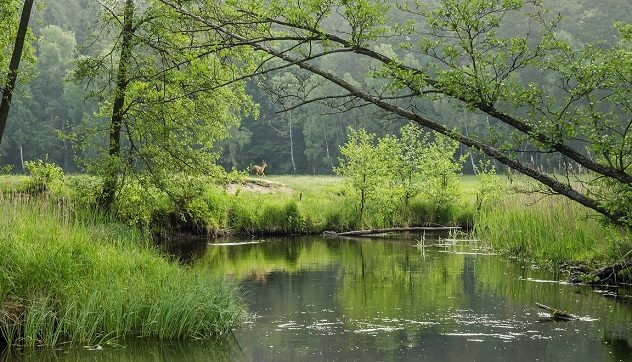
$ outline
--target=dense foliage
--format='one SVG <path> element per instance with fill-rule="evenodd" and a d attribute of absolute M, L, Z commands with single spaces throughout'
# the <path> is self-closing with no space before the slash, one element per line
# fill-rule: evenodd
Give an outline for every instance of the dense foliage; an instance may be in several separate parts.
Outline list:
<path fill-rule="evenodd" d="M 430 142 L 430 133 L 421 138 L 419 129 L 411 124 L 403 127 L 399 138 L 389 135 L 375 140 L 376 136 L 363 130 L 349 132 L 349 140 L 341 149 L 340 166 L 333 170 L 345 180 L 347 195 L 351 201 L 357 200 L 359 224 L 364 224 L 365 212 L 373 220 L 377 220 L 377 226 L 409 225 L 412 219 L 411 198 L 419 197 L 432 206 L 431 214 L 443 214 L 457 210 L 462 202 L 460 187 L 460 172 L 466 156 L 455 160 L 455 153 L 458 147 L 457 143 L 439 134 L 434 135 L 435 139 Z M 446 221 L 450 217 L 441 217 Z"/>

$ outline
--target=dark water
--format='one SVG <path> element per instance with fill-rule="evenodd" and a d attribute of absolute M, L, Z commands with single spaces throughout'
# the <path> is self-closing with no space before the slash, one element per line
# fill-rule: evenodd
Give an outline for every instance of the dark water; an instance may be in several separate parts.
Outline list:
<path fill-rule="evenodd" d="M 494 255 L 471 242 L 447 240 L 426 241 L 422 248 L 414 236 L 407 239 L 331 239 L 319 238 L 224 240 L 189 249 L 191 258 L 213 271 L 219 270 L 235 279 L 240 286 L 253 318 L 231 336 L 212 341 L 174 342 L 146 341 L 120 341 L 118 345 L 105 345 L 96 350 L 78 348 L 49 351 L 40 350 L 13 352 L 4 356 L 8 360 L 179 361 L 480 361 L 632 361 L 632 307 L 629 290 L 609 290 L 558 283 L 553 274 L 522 267 L 513 262 Z M 556 322 L 535 306 L 535 301 L 578 315 L 578 321 Z"/>

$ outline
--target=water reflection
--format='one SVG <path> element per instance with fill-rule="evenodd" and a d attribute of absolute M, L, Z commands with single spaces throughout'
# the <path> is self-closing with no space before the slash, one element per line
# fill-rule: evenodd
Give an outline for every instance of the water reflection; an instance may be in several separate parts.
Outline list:
<path fill-rule="evenodd" d="M 589 288 L 561 284 L 550 274 L 521 267 L 470 244 L 461 242 L 417 248 L 415 240 L 346 240 L 318 239 L 271 240 L 251 246 L 235 246 L 228 248 L 210 245 L 202 261 L 231 273 L 241 284 L 251 309 L 258 317 L 250 324 L 235 332 L 243 350 L 232 359 L 245 361 L 310 360 L 524 360 L 619 360 L 627 347 L 631 338 L 629 330 L 616 336 L 627 343 L 608 343 L 605 336 L 608 331 L 615 332 L 619 325 L 629 326 L 632 319 L 629 307 L 606 300 Z M 537 301 L 580 315 L 581 320 L 565 323 L 552 322 L 534 306 Z M 293 247 L 290 251 L 281 247 L 289 243 Z"/>
<path fill-rule="evenodd" d="M 229 336 L 215 341 L 170 342 L 125 341 L 93 352 L 82 348 L 46 352 L 39 351 L 5 355 L 3 360 L 77 360 L 90 359 L 102 361 L 126 360 L 179 361 L 372 361 L 400 360 L 423 361 L 533 361 L 568 360 L 621 361 L 632 360 L 632 310 L 630 306 L 604 297 L 594 289 L 558 283 L 554 275 L 522 267 L 490 253 L 478 245 L 460 241 L 426 240 L 422 248 L 414 239 L 358 239 L 290 238 L 271 239 L 224 240 L 191 248 L 196 263 L 213 271 L 220 271 L 232 276 L 240 286 L 243 297 L 253 315 L 252 319 Z M 578 321 L 554 322 L 534 306 L 536 301 L 581 316 Z"/>
<path fill-rule="evenodd" d="M 130 361 L 140 362 L 171 361 L 231 361 L 237 345 L 232 335 L 212 340 L 176 341 L 152 341 L 133 339 L 120 341 L 116 344 L 105 344 L 101 346 L 70 347 L 55 349 L 44 348 L 6 351 L 0 353 L 0 360 L 9 362 L 26 361 L 30 362 L 49 361 L 115 361 L 119 362 Z"/>

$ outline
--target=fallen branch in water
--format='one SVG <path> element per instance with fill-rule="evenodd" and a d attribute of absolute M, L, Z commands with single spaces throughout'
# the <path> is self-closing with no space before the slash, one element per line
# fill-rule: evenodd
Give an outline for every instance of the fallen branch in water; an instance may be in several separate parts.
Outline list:
<path fill-rule="evenodd" d="M 546 310 L 550 313 L 551 313 L 551 318 L 555 320 L 564 320 L 566 321 L 578 319 L 578 317 L 573 315 L 542 304 L 536 302 L 535 304 L 540 308 Z"/>
<path fill-rule="evenodd" d="M 332 236 L 359 236 L 366 235 L 379 234 L 393 232 L 408 232 L 431 231 L 443 231 L 458 230 L 462 227 L 450 227 L 440 226 L 438 227 L 401 227 L 389 228 L 366 230 L 360 230 L 344 232 L 337 233 L 335 232 L 326 232 L 325 235 Z"/>
<path fill-rule="evenodd" d="M 572 283 L 580 283 L 585 280 L 587 284 L 602 284 L 611 281 L 616 284 L 617 280 L 617 274 L 622 270 L 632 267 L 632 260 L 627 260 L 621 263 L 616 263 L 593 271 L 582 276 L 578 276 L 574 277 L 569 280 Z"/>

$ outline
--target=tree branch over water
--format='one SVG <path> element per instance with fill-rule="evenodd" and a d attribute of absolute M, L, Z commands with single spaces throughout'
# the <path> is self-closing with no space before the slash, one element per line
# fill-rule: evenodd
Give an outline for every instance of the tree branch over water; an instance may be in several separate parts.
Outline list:
<path fill-rule="evenodd" d="M 554 36 L 560 17 L 548 16 L 536 1 L 525 1 L 511 6 L 499 1 L 483 2 L 464 2 L 445 0 L 436 8 L 399 9 L 417 17 L 415 26 L 398 24 L 389 19 L 386 11 L 377 11 L 378 3 L 322 2 L 309 9 L 299 9 L 289 1 L 283 12 L 278 9 L 243 5 L 243 9 L 230 9 L 241 14 L 240 24 L 232 24 L 220 15 L 215 18 L 195 7 L 187 8 L 168 0 L 159 0 L 185 15 L 212 29 L 226 39 L 269 55 L 282 62 L 323 78 L 344 90 L 342 94 L 333 94 L 321 99 L 296 97 L 298 105 L 350 96 L 445 135 L 473 149 L 479 150 L 503 164 L 539 182 L 552 192 L 561 194 L 599 213 L 614 223 L 630 226 L 632 212 L 624 200 L 632 184 L 632 176 L 624 166 L 632 162 L 624 150 L 632 148 L 626 135 L 629 124 L 617 123 L 618 114 L 610 110 L 622 105 L 622 112 L 628 112 L 627 99 L 615 95 L 632 93 L 629 85 L 620 81 L 621 73 L 615 66 L 632 68 L 632 63 L 619 56 L 617 62 L 611 60 L 615 53 L 629 54 L 624 33 L 622 44 L 605 51 L 588 52 L 574 49 Z M 440 117 L 431 117 L 416 106 L 419 101 L 436 102 L 450 99 L 458 107 L 489 116 L 512 132 L 512 138 L 496 140 L 484 134 L 477 135 L 449 127 Z M 555 153 L 589 171 L 594 184 L 589 191 L 569 179 L 561 181 L 516 156 L 510 149 L 525 141 L 539 152 Z M 353 82 L 318 64 L 317 60 L 332 57 L 342 62 L 352 59 L 366 68 L 367 79 L 377 81 L 382 90 Z M 524 15 L 530 22 L 528 26 L 511 28 L 512 37 L 502 37 L 499 30 L 509 15 L 515 20 Z M 388 54 L 379 48 L 393 36 L 417 41 L 401 40 L 400 53 Z M 541 77 L 530 83 L 520 81 L 528 72 L 545 74 L 563 87 L 553 88 Z M 424 65 L 414 66 L 403 59 L 417 50 Z M 602 158 L 593 157 L 583 150 L 598 150 Z M 584 132 L 586 141 L 578 145 L 578 135 Z M 416 96 L 411 101 L 404 101 L 409 94 Z M 333 20 L 333 13 L 344 15 Z M 268 70 L 280 68 L 276 65 Z"/>

